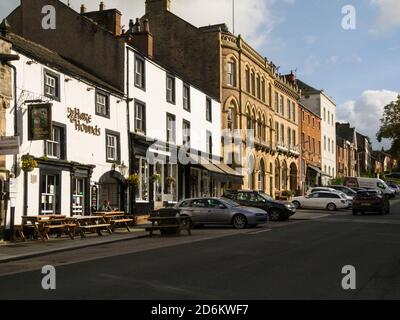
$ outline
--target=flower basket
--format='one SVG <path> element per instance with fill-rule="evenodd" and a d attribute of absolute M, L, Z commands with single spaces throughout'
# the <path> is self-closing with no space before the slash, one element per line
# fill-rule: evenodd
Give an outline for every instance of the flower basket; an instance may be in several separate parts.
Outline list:
<path fill-rule="evenodd" d="M 140 179 L 141 181 L 139 174 L 135 173 L 135 174 L 130 175 L 127 179 L 128 184 L 132 186 L 138 187 L 140 184 Z"/>
<path fill-rule="evenodd" d="M 161 175 L 159 174 L 153 174 L 151 177 L 151 181 L 154 183 L 158 183 L 161 179 Z"/>
<path fill-rule="evenodd" d="M 37 161 L 32 156 L 28 155 L 24 155 L 21 159 L 21 166 L 22 170 L 26 172 L 30 172 L 34 170 L 38 165 Z"/>
<path fill-rule="evenodd" d="M 171 176 L 166 178 L 166 183 L 171 186 L 176 184 L 176 179 L 173 177 Z"/>

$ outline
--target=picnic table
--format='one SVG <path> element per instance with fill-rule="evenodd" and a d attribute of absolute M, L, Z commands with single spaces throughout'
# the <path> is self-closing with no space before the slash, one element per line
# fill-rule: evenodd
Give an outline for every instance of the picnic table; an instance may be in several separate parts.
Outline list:
<path fill-rule="evenodd" d="M 161 235 L 174 234 L 180 234 L 182 230 L 186 230 L 188 233 L 188 235 L 191 235 L 191 227 L 192 229 L 191 218 L 188 216 L 184 216 L 179 214 L 179 212 L 172 209 L 162 209 L 154 215 L 146 219 L 152 223 L 151 227 L 146 227 L 146 231 L 150 231 L 150 237 L 152 237 L 154 231 L 156 230 L 160 231 Z"/>
<path fill-rule="evenodd" d="M 42 241 L 49 240 L 49 233 L 55 229 L 60 237 L 64 233 L 68 234 L 71 239 L 74 239 L 74 236 L 76 224 L 70 221 L 68 221 L 65 215 L 40 215 L 38 216 L 22 216 L 22 225 L 18 232 L 21 239 L 25 241 L 26 240 L 25 231 L 29 229 L 33 229 L 34 233 L 40 237 Z"/>
<path fill-rule="evenodd" d="M 128 231 L 128 232 L 132 232 L 131 231 L 128 224 L 132 224 L 135 220 L 132 218 L 124 212 L 120 211 L 114 211 L 112 212 L 96 212 L 97 215 L 103 216 L 106 220 L 111 225 L 111 229 L 114 230 L 118 225 L 121 226 L 125 227 Z"/>
<path fill-rule="evenodd" d="M 101 215 L 95 216 L 74 216 L 66 219 L 70 222 L 76 224 L 76 228 L 80 234 L 82 238 L 86 238 L 85 233 L 90 232 L 96 232 L 100 236 L 102 236 L 102 231 L 106 231 L 110 234 L 112 234 L 111 225 L 105 217 Z"/>

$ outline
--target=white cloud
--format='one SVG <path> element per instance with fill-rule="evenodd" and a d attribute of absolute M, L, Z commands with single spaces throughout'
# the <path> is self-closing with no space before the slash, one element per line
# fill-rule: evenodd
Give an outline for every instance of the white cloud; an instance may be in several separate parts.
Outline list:
<path fill-rule="evenodd" d="M 379 13 L 373 27 L 370 31 L 373 34 L 380 34 L 391 30 L 400 27 L 400 0 L 371 0 L 371 4 L 379 7 Z"/>
<path fill-rule="evenodd" d="M 320 67 L 321 65 L 319 58 L 313 55 L 311 55 L 307 57 L 299 71 L 299 76 L 309 76 L 315 73 L 316 69 Z"/>
<path fill-rule="evenodd" d="M 356 100 L 349 101 L 337 106 L 337 120 L 343 122 L 349 122 L 354 127 L 356 127 L 357 131 L 370 137 L 376 150 L 382 146 L 386 147 L 390 146 L 390 142 L 385 141 L 380 145 L 375 138 L 380 126 L 380 120 L 383 116 L 384 106 L 397 99 L 398 94 L 399 93 L 387 90 L 368 90 L 363 92 L 361 96 Z"/>

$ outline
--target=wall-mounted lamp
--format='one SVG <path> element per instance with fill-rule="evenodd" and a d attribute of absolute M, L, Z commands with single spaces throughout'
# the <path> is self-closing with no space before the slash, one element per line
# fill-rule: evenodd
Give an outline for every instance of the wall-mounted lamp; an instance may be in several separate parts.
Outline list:
<path fill-rule="evenodd" d="M 72 79 L 73 78 L 65 78 L 65 82 L 70 82 Z"/>
<path fill-rule="evenodd" d="M 117 104 L 118 104 L 124 101 L 125 100 L 117 100 Z"/>
<path fill-rule="evenodd" d="M 89 92 L 95 89 L 91 87 L 88 87 L 87 90 Z"/>

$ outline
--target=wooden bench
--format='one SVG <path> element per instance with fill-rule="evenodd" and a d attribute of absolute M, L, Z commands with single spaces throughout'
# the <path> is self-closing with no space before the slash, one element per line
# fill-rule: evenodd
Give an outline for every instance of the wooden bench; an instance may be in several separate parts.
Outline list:
<path fill-rule="evenodd" d="M 129 227 L 128 223 L 131 223 L 135 220 L 128 218 L 124 218 L 118 219 L 119 218 L 110 221 L 112 226 L 112 230 L 114 230 L 117 225 L 122 225 L 129 231 L 127 232 L 131 232 L 130 228 Z"/>
<path fill-rule="evenodd" d="M 85 238 L 86 236 L 84 230 L 89 230 L 87 231 L 95 230 L 99 236 L 103 236 L 102 235 L 101 231 L 105 230 L 110 234 L 112 234 L 112 230 L 110 229 L 111 225 L 109 224 L 95 224 L 93 225 L 84 225 L 79 226 L 79 227 L 81 231 L 81 236 Z"/>

